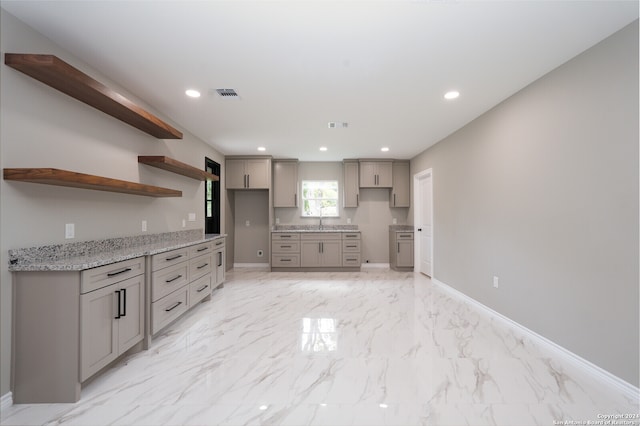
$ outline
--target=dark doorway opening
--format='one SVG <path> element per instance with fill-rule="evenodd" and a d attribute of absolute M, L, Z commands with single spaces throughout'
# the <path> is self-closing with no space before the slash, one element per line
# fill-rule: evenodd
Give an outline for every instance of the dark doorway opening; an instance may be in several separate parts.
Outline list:
<path fill-rule="evenodd" d="M 220 181 L 206 181 L 205 194 L 205 234 L 220 234 Z M 205 158 L 205 170 L 220 177 L 220 164 L 206 157 Z"/>

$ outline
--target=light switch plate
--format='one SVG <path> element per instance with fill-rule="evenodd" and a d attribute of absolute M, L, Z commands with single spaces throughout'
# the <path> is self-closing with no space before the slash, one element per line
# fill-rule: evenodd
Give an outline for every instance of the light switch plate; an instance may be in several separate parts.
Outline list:
<path fill-rule="evenodd" d="M 72 223 L 67 223 L 69 224 L 65 224 L 65 239 L 71 239 L 75 238 L 75 225 Z"/>
<path fill-rule="evenodd" d="M 147 230 L 147 222 L 146 220 L 142 220 L 141 227 L 142 232 L 146 232 Z"/>
<path fill-rule="evenodd" d="M 248 220 L 245 221 L 245 226 L 248 227 L 250 226 L 250 221 Z"/>
<path fill-rule="evenodd" d="M 188 219 L 191 223 L 192 222 L 196 221 L 196 214 L 194 213 L 189 213 L 188 215 Z"/>
<path fill-rule="evenodd" d="M 397 224 L 397 218 L 393 218 L 392 221 L 392 222 L 394 225 Z"/>

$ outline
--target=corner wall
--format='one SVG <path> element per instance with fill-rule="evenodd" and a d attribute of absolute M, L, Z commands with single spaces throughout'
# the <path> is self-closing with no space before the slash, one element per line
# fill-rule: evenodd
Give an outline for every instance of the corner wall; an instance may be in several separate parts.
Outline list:
<path fill-rule="evenodd" d="M 0 164 L 1 168 L 38 167 L 51 167 L 182 190 L 182 198 L 152 198 L 139 196 L 0 180 L 0 395 L 10 392 L 11 323 L 11 275 L 8 271 L 8 249 L 141 234 L 141 220 L 147 220 L 149 233 L 204 228 L 204 183 L 137 163 L 137 155 L 166 155 L 204 170 L 204 156 L 208 157 L 224 166 L 224 156 L 186 131 L 182 140 L 159 140 L 4 65 L 4 53 L 39 53 L 54 54 L 158 115 L 153 109 L 32 29 L 5 11 L 1 9 L 0 52 L 3 59 L 0 68 Z M 76 239 L 64 240 L 64 223 L 75 223 Z M 182 219 L 187 219 L 189 213 L 196 213 L 197 220 L 182 228 Z M 225 224 L 223 208 L 221 224 Z"/>
<path fill-rule="evenodd" d="M 416 157 L 411 162 L 411 175 L 433 167 L 434 209 L 434 277 L 636 386 L 639 382 L 639 199 L 638 20 L 627 27 L 533 83 L 479 118 Z M 500 278 L 500 289 L 491 288 L 494 274 Z"/>

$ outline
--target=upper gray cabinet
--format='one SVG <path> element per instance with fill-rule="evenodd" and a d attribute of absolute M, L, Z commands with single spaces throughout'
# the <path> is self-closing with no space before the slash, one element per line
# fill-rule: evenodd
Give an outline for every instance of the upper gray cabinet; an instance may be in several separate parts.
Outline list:
<path fill-rule="evenodd" d="M 389 202 L 390 202 L 390 207 L 410 207 L 410 163 L 407 161 L 394 161 L 392 165 L 393 181 Z"/>
<path fill-rule="evenodd" d="M 226 189 L 270 189 L 271 173 L 271 157 L 227 157 L 225 163 L 226 174 L 225 185 Z"/>
<path fill-rule="evenodd" d="M 360 179 L 359 184 L 361 188 L 391 188 L 393 183 L 392 172 L 392 161 L 361 160 L 359 164 L 360 171 L 359 176 Z"/>
<path fill-rule="evenodd" d="M 343 163 L 344 179 L 343 188 L 344 196 L 344 208 L 353 208 L 358 207 L 359 201 L 359 164 L 357 160 L 345 160 Z"/>
<path fill-rule="evenodd" d="M 274 207 L 298 207 L 298 160 L 274 160 L 273 165 L 273 181 L 274 203 Z"/>

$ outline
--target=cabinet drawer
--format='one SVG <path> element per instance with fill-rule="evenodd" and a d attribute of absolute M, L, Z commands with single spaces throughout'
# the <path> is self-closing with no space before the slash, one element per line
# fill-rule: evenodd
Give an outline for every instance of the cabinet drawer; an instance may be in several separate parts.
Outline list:
<path fill-rule="evenodd" d="M 412 232 L 397 232 L 396 235 L 396 239 L 399 240 L 413 240 L 414 238 L 414 233 Z"/>
<path fill-rule="evenodd" d="M 361 265 L 361 260 L 360 253 L 347 253 L 343 254 L 343 266 L 346 267 L 360 267 Z"/>
<path fill-rule="evenodd" d="M 272 241 L 272 253 L 299 253 L 300 249 L 299 242 L 297 241 L 288 242 L 284 241 Z"/>
<path fill-rule="evenodd" d="M 224 247 L 226 241 L 224 237 L 222 237 L 217 239 L 212 242 L 213 248 L 215 250 L 219 249 Z"/>
<path fill-rule="evenodd" d="M 277 241 L 281 240 L 284 241 L 299 240 L 300 238 L 300 234 L 298 233 L 282 233 L 278 232 L 276 233 L 272 233 L 272 241 Z"/>
<path fill-rule="evenodd" d="M 189 273 L 190 281 L 195 280 L 207 274 L 210 274 L 213 269 L 213 253 L 208 253 L 210 254 L 205 256 L 203 255 L 191 260 L 189 263 Z"/>
<path fill-rule="evenodd" d="M 186 311 L 188 307 L 188 297 L 189 287 L 185 285 L 185 287 L 175 292 L 170 294 L 156 302 L 152 303 L 152 334 L 154 334 Z"/>
<path fill-rule="evenodd" d="M 361 235 L 360 232 L 356 232 L 352 233 L 342 233 L 342 239 L 345 240 L 359 240 L 361 239 Z"/>
<path fill-rule="evenodd" d="M 300 239 L 303 240 L 314 240 L 318 241 L 327 240 L 341 240 L 341 233 L 332 232 L 314 233 L 302 233 Z"/>
<path fill-rule="evenodd" d="M 132 259 L 83 271 L 81 277 L 81 293 L 86 293 L 124 280 L 145 273 L 145 266 L 144 257 Z"/>
<path fill-rule="evenodd" d="M 173 250 L 168 252 L 157 254 L 152 256 L 151 261 L 152 267 L 152 271 L 156 271 L 179 263 L 188 260 L 188 248 L 183 248 L 181 249 Z"/>
<path fill-rule="evenodd" d="M 182 262 L 179 264 L 153 272 L 152 279 L 152 301 L 156 301 L 168 294 L 171 293 L 189 282 L 188 266 L 188 262 Z"/>
<path fill-rule="evenodd" d="M 191 259 L 203 255 L 208 254 L 212 252 L 213 244 L 212 242 L 209 242 L 205 243 L 199 244 L 189 247 L 189 255 Z"/>
<path fill-rule="evenodd" d="M 197 280 L 192 282 L 189 286 L 189 307 L 193 306 L 212 293 L 212 279 L 211 275 L 206 275 Z"/>
<path fill-rule="evenodd" d="M 272 254 L 272 267 L 300 267 L 300 258 L 299 254 L 284 255 Z"/>
<path fill-rule="evenodd" d="M 343 252 L 354 252 L 359 253 L 361 250 L 360 244 L 360 240 L 355 240 L 351 241 L 347 240 L 343 240 L 342 242 L 342 246 Z"/>

